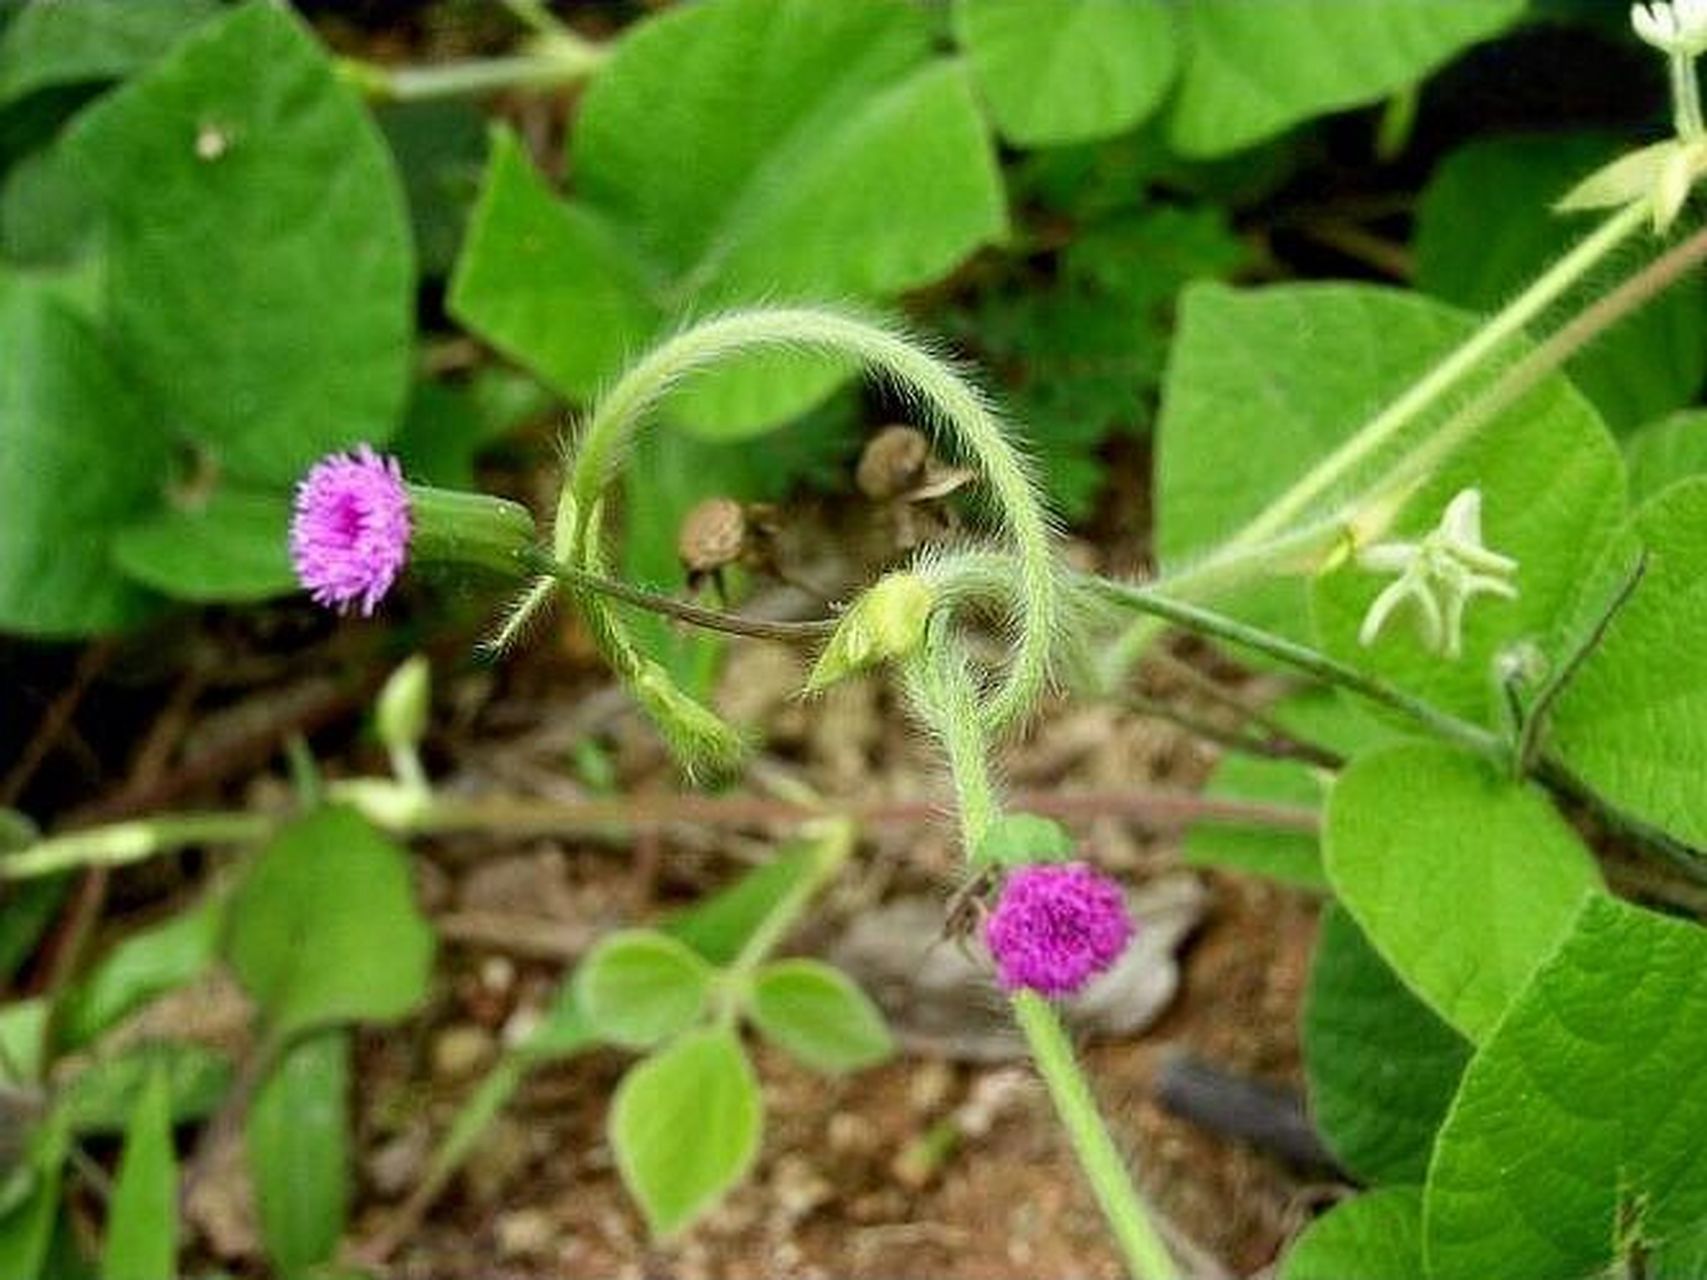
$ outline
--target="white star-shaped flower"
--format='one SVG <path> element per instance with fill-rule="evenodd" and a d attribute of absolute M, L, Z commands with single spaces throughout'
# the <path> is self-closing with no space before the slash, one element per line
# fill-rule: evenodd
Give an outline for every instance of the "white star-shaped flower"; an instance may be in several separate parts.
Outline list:
<path fill-rule="evenodd" d="M 1518 561 L 1488 549 L 1482 542 L 1480 491 L 1466 488 L 1449 502 L 1437 527 L 1416 542 L 1386 542 L 1367 548 L 1357 557 L 1362 568 L 1399 576 L 1374 599 L 1359 631 L 1359 642 L 1366 647 L 1373 643 L 1390 617 L 1408 601 L 1414 603 L 1421 623 L 1423 644 L 1431 651 L 1453 659 L 1461 655 L 1463 619 L 1467 602 L 1480 593 L 1515 599 L 1519 591 L 1511 580 L 1518 568 Z M 1707 0 L 1690 0 L 1706 8 Z"/>
<path fill-rule="evenodd" d="M 1653 0 L 1653 3 L 1637 3 L 1632 6 L 1631 23 L 1637 35 L 1652 46 L 1668 54 L 1695 57 L 1707 51 L 1707 0 Z"/>

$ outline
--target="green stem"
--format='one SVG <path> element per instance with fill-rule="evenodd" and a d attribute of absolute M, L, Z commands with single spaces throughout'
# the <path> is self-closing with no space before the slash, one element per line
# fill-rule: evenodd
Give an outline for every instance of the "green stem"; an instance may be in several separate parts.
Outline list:
<path fill-rule="evenodd" d="M 1287 489 L 1196 567 L 1171 576 L 1171 590 L 1196 596 L 1248 581 L 1265 570 L 1273 556 L 1270 544 L 1301 516 L 1392 443 L 1397 437 L 1522 331 L 1647 222 L 1651 212 L 1649 200 L 1637 200 L 1613 213 L 1510 303 Z M 1107 678 L 1123 672 L 1155 637 L 1154 625 L 1139 622 L 1118 641 L 1104 672 Z M 1461 423 L 1456 420 L 1440 428 L 1462 437 Z M 1426 451 L 1433 440 L 1427 437 L 1416 446 Z M 1477 426 L 1490 415 L 1478 414 Z"/>
<path fill-rule="evenodd" d="M 118 866 L 140 861 L 174 848 L 203 843 L 246 843 L 266 837 L 275 828 L 275 818 L 262 814 L 238 813 L 188 813 L 122 823 L 64 834 L 39 841 L 23 851 L 0 859 L 0 880 L 31 878 L 80 867 Z"/>
<path fill-rule="evenodd" d="M 1030 990 L 1014 994 L 1011 1006 L 1080 1164 L 1135 1280 L 1179 1280 L 1180 1271 L 1132 1184 L 1128 1170 L 1109 1133 L 1054 1008 Z"/>
<path fill-rule="evenodd" d="M 790 886 L 750 935 L 724 973 L 725 978 L 739 978 L 749 974 L 764 961 L 794 926 L 807 905 L 837 873 L 855 848 L 855 825 L 847 819 L 826 819 L 811 825 L 802 832 L 803 838 L 811 841 L 814 856 L 811 871 Z"/>
<path fill-rule="evenodd" d="M 559 30 L 528 41 L 526 53 L 502 57 L 465 60 L 430 66 L 394 68 L 353 57 L 339 60 L 339 73 L 370 99 L 383 102 L 413 102 L 517 90 L 549 90 L 570 86 L 592 76 L 608 58 L 606 49 Z"/>
<path fill-rule="evenodd" d="M 922 718 L 940 738 L 948 760 L 965 854 L 969 861 L 976 861 L 984 837 L 1000 813 L 998 794 L 989 761 L 990 750 L 981 718 L 977 713 L 977 691 L 968 665 L 958 646 L 942 634 L 942 628 L 934 626 L 920 654 L 906 666 L 909 693 Z"/>
<path fill-rule="evenodd" d="M 1404 715 L 1437 736 L 1490 756 L 1501 749 L 1501 739 L 1490 731 L 1440 711 L 1424 701 L 1318 651 L 1205 608 L 1162 595 L 1150 589 L 1088 576 L 1076 579 L 1076 587 L 1122 606 L 1209 637 L 1258 652 L 1318 679 L 1337 686 Z"/>
<path fill-rule="evenodd" d="M 1670 79 L 1674 109 L 1674 124 L 1678 136 L 1686 142 L 1698 142 L 1707 132 L 1707 127 L 1704 123 L 1699 88 L 1692 55 L 1675 51 L 1669 58 Z"/>

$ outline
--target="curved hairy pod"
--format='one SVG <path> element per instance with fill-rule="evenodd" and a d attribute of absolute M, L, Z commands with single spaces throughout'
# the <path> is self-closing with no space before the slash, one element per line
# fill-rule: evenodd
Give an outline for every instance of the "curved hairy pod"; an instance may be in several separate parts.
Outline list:
<path fill-rule="evenodd" d="M 1027 465 L 984 396 L 946 361 L 912 337 L 878 321 L 845 311 L 802 306 L 741 310 L 712 318 L 672 336 L 633 365 L 598 403 L 584 427 L 562 487 L 552 552 L 559 562 L 587 572 L 604 573 L 604 506 L 630 446 L 663 399 L 687 380 L 735 357 L 768 351 L 802 351 L 851 358 L 915 402 L 929 424 L 980 469 L 997 505 L 1017 566 L 1019 587 L 1011 660 L 982 712 L 991 728 L 1013 723 L 1031 708 L 1047 683 L 1060 596 L 1051 554 L 1051 526 Z M 586 616 L 597 643 L 618 673 L 632 685 L 644 670 L 656 693 L 657 669 L 648 669 L 619 613 L 605 600 L 572 585 L 566 587 Z M 548 596 L 539 590 L 529 596 L 504 630 L 512 634 Z M 726 726 L 711 755 L 739 752 L 739 736 Z M 707 724 L 699 716 L 694 737 L 704 747 Z"/>

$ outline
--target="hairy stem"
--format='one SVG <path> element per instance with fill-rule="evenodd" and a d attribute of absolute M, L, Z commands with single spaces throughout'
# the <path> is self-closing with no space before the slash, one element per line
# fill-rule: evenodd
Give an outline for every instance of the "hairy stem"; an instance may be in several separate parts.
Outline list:
<path fill-rule="evenodd" d="M 1011 1006 L 1081 1167 L 1125 1257 L 1130 1274 L 1137 1280 L 1178 1280 L 1181 1273 L 1132 1184 L 1128 1170 L 1109 1133 L 1056 1012 L 1046 1000 L 1027 990 L 1014 994 Z"/>
<path fill-rule="evenodd" d="M 728 359 L 763 351 L 807 351 L 854 358 L 910 396 L 984 473 L 1017 558 L 1022 604 L 1012 659 L 985 711 L 993 726 L 1012 722 L 1028 712 L 1047 684 L 1050 647 L 1057 616 L 1057 593 L 1048 519 L 1028 470 L 984 397 L 949 365 L 909 337 L 858 315 L 816 308 L 774 308 L 735 312 L 708 320 L 670 338 L 634 364 L 597 405 L 582 434 L 561 493 L 553 554 L 558 561 L 592 573 L 602 570 L 601 538 L 605 495 L 618 476 L 622 456 L 657 405 L 680 384 Z M 575 592 L 596 637 L 619 673 L 629 677 L 641 660 L 620 617 L 603 602 Z"/>
<path fill-rule="evenodd" d="M 1254 579 L 1272 566 L 1271 544 L 1353 473 L 1393 443 L 1407 429 L 1513 339 L 1645 224 L 1652 209 L 1645 198 L 1617 210 L 1504 308 L 1273 501 L 1204 560 L 1169 577 L 1169 590 L 1198 599 Z M 1528 365 L 1539 369 L 1524 390 L 1613 321 L 1609 319 L 1559 347 L 1547 342 L 1509 372 L 1491 391 L 1418 444 L 1417 452 L 1439 457 L 1433 441 L 1446 435 L 1454 446 L 1517 397 L 1500 389 L 1511 382 L 1511 374 Z M 1103 673 L 1111 684 L 1152 642 L 1157 632 L 1152 622 L 1136 622 L 1117 642 Z M 1482 402 L 1501 396 L 1495 409 L 1484 412 Z M 1559 332 L 1561 338 L 1577 327 L 1574 323 Z M 1664 258 L 1635 277 L 1647 276 Z M 1579 321 L 1595 311 L 1599 303 L 1587 309 Z M 1643 301 L 1664 284 L 1646 292 Z"/>

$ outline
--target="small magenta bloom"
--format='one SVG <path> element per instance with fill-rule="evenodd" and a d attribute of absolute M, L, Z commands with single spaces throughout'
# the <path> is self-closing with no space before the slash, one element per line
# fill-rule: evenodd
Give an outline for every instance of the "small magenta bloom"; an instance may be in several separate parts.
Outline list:
<path fill-rule="evenodd" d="M 1135 931 L 1121 887 L 1111 879 L 1084 863 L 1026 865 L 1009 874 L 986 926 L 986 942 L 996 962 L 1000 984 L 1007 991 L 1027 989 L 1052 998 L 1075 994 L 1118 961 Z"/>
<path fill-rule="evenodd" d="M 407 559 L 411 528 L 409 496 L 397 460 L 362 444 L 353 453 L 328 455 L 313 466 L 298 486 L 290 537 L 292 561 L 298 580 L 318 604 L 344 612 L 357 607 L 369 617 L 395 581 Z"/>

